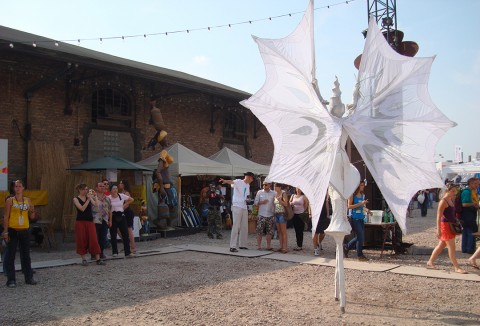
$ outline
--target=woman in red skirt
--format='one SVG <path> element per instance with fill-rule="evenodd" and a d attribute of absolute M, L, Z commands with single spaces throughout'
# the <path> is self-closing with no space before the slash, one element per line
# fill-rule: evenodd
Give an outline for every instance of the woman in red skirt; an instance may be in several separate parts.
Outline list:
<path fill-rule="evenodd" d="M 466 274 L 467 272 L 460 268 L 456 258 L 455 247 L 455 240 L 456 234 L 451 230 L 449 222 L 456 222 L 454 199 L 458 189 L 457 185 L 449 184 L 442 198 L 439 203 L 437 213 L 437 237 L 439 238 L 439 242 L 433 251 L 431 256 L 427 264 L 427 269 L 439 269 L 433 264 L 445 247 L 447 247 L 449 257 L 457 273 Z"/>
<path fill-rule="evenodd" d="M 100 247 L 98 243 L 95 226 L 93 220 L 92 205 L 98 206 L 96 196 L 94 191 L 89 189 L 85 184 L 79 184 L 76 188 L 79 194 L 78 196 L 72 199 L 77 211 L 77 215 L 75 225 L 76 251 L 81 257 L 83 266 L 89 265 L 85 257 L 88 252 L 95 257 L 97 265 L 106 265 L 100 258 Z"/>

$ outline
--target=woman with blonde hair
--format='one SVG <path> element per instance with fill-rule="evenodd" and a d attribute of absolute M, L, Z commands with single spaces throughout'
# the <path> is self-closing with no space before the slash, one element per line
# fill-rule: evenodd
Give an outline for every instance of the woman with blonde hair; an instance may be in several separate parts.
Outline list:
<path fill-rule="evenodd" d="M 31 267 L 30 250 L 29 218 L 34 212 L 34 207 L 30 199 L 23 196 L 24 185 L 21 180 L 14 181 L 14 195 L 7 199 L 5 203 L 4 216 L 4 231 L 1 236 L 7 243 L 6 253 L 4 259 L 4 267 L 7 278 L 7 287 L 16 288 L 15 267 L 15 259 L 17 247 L 20 249 L 20 256 L 22 268 L 24 271 L 25 283 L 32 285 L 38 284 L 33 277 L 33 271 Z"/>
<path fill-rule="evenodd" d="M 467 272 L 460 268 L 456 258 L 455 247 L 455 240 L 456 234 L 451 230 L 450 223 L 455 223 L 457 220 L 455 216 L 455 205 L 454 200 L 459 186 L 453 184 L 449 184 L 438 205 L 437 214 L 437 230 L 436 235 L 439 240 L 438 244 L 433 251 L 430 258 L 427 263 L 427 269 L 439 269 L 433 264 L 445 247 L 447 247 L 449 257 L 455 269 L 455 272 L 462 274 L 466 274 Z"/>
<path fill-rule="evenodd" d="M 274 201 L 275 211 L 275 221 L 280 242 L 280 247 L 279 251 L 283 253 L 288 253 L 287 244 L 288 244 L 286 222 L 287 224 L 286 215 L 286 206 L 290 204 L 287 197 L 286 193 L 282 189 L 283 185 L 279 183 L 275 183 L 274 189 L 275 191 L 275 197 Z"/>

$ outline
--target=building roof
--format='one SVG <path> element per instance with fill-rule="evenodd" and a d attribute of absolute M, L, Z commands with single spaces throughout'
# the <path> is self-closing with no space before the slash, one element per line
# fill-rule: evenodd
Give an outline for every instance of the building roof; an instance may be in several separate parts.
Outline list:
<path fill-rule="evenodd" d="M 135 61 L 92 50 L 83 47 L 61 42 L 57 42 L 58 46 L 55 45 L 55 40 L 10 28 L 4 26 L 0 26 L 0 47 L 7 50 L 26 53 L 37 56 L 47 57 L 54 60 L 76 63 L 80 65 L 146 79 L 156 81 L 167 83 L 212 94 L 239 99 L 239 100 L 248 98 L 251 94 L 219 83 L 181 72 Z M 8 47 L 11 42 L 15 46 L 12 48 Z M 36 47 L 31 46 L 35 40 Z"/>

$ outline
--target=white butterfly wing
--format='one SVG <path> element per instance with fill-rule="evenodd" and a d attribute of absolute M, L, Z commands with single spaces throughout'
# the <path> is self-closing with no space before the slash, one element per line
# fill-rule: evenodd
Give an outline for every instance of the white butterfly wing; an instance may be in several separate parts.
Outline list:
<path fill-rule="evenodd" d="M 313 6 L 312 1 L 301 22 L 295 31 L 285 38 L 276 40 L 255 38 L 259 48 L 266 70 L 266 81 L 260 90 L 241 104 L 250 109 L 265 126 L 271 135 L 274 145 L 274 153 L 269 174 L 267 180 L 282 183 L 301 188 L 304 193 L 309 199 L 312 210 L 314 228 L 316 226 L 323 204 L 341 132 L 341 125 L 333 119 L 320 102 L 318 94 L 313 84 L 315 64 L 314 59 L 313 34 Z"/>
<path fill-rule="evenodd" d="M 371 18 L 358 76 L 359 96 L 355 112 L 345 120 L 344 126 L 380 189 L 402 230 L 406 232 L 406 212 L 412 196 L 420 189 L 442 187 L 442 182 L 434 164 L 434 155 L 437 142 L 455 124 L 439 111 L 428 94 L 428 81 L 430 70 L 434 57 L 422 58 L 414 58 L 403 56 L 394 51 L 387 42 L 373 19 Z"/>

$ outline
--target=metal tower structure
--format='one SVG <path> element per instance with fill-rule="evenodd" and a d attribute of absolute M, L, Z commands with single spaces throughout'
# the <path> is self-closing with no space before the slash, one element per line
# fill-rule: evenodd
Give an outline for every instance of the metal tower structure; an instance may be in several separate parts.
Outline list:
<path fill-rule="evenodd" d="M 411 57 L 415 56 L 419 49 L 418 43 L 411 41 L 403 41 L 404 33 L 397 28 L 397 21 L 396 0 L 367 0 L 368 17 L 367 22 L 370 17 L 373 17 L 379 25 L 387 41 L 395 51 L 403 55 Z M 358 70 L 361 58 L 361 55 L 354 60 L 354 65 Z M 367 29 L 362 32 L 365 38 L 367 34 Z"/>
<path fill-rule="evenodd" d="M 387 41 L 395 48 L 398 46 L 397 29 L 396 2 L 396 0 L 367 0 L 368 14 L 367 20 L 372 16 L 374 17 L 377 23 L 381 25 L 383 31 L 385 32 Z"/>

